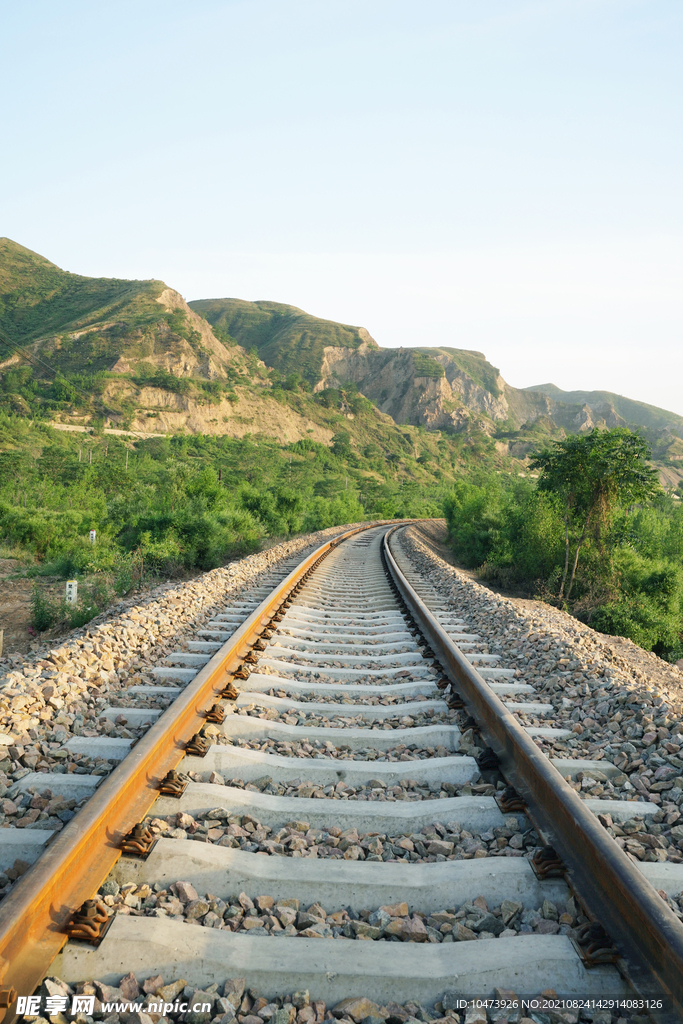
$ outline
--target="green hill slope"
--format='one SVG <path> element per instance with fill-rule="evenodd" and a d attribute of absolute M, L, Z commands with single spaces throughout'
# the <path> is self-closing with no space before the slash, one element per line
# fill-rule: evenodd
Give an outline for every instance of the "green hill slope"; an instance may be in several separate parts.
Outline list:
<path fill-rule="evenodd" d="M 7 238 L 0 238 L 0 329 L 10 342 L 24 345 L 53 333 L 73 331 L 114 320 L 129 327 L 147 325 L 160 318 L 161 311 L 157 300 L 166 286 L 160 281 L 134 281 L 86 277 L 64 271 L 41 256 Z"/>
<path fill-rule="evenodd" d="M 364 344 L 375 349 L 379 348 L 365 329 L 315 317 L 294 306 L 265 301 L 250 302 L 238 299 L 227 298 L 191 301 L 188 305 L 211 324 L 220 336 L 233 340 L 246 349 L 256 348 L 259 358 L 284 376 L 298 372 L 312 385 L 320 381 L 325 347 L 344 348 L 355 350 Z"/>
<path fill-rule="evenodd" d="M 1 238 L 0 249 L 0 404 L 25 415 L 67 411 L 77 404 L 79 413 L 90 416 L 130 418 L 139 389 L 132 381 L 164 387 L 185 395 L 193 388 L 183 377 L 206 381 L 222 378 L 228 388 L 240 373 L 246 375 L 255 369 L 237 345 L 228 349 L 217 340 L 207 322 L 191 311 L 180 295 L 159 280 L 139 281 L 88 277 L 64 271 L 40 255 L 7 238 Z"/>

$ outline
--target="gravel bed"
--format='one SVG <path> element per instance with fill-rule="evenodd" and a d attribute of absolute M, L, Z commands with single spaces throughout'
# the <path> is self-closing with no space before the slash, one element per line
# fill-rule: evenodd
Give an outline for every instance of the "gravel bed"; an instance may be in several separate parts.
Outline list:
<path fill-rule="evenodd" d="M 494 594 L 436 555 L 419 529 L 413 526 L 401 534 L 399 548 L 459 616 L 466 620 L 468 629 L 482 635 L 492 653 L 501 654 L 501 667 L 515 668 L 517 678 L 534 686 L 536 693 L 527 697 L 552 704 L 555 712 L 534 720 L 535 724 L 573 730 L 572 738 L 535 741 L 551 757 L 603 759 L 619 767 L 626 778 L 621 784 L 613 784 L 623 798 L 652 802 L 663 806 L 683 804 L 683 681 L 682 671 L 624 639 L 601 635 L 567 614 L 540 602 L 524 602 Z"/>
<path fill-rule="evenodd" d="M 576 928 L 589 920 L 579 912 L 573 898 L 560 907 L 547 899 L 539 909 L 525 909 L 520 902 L 505 899 L 500 906 L 489 907 L 483 895 L 459 905 L 430 913 L 415 911 L 411 914 L 407 904 L 401 902 L 372 909 L 341 907 L 328 914 L 318 902 L 304 909 L 296 898 L 276 899 L 266 894 L 251 898 L 244 893 L 229 896 L 224 900 L 208 893 L 201 897 L 193 885 L 185 880 L 167 886 L 130 883 L 122 886 L 109 878 L 101 888 L 97 896 L 108 906 L 110 916 L 122 915 L 159 917 L 217 929 L 272 937 L 285 936 L 402 942 L 451 942 L 513 937 L 526 934 L 562 934 L 574 937 Z"/>
<path fill-rule="evenodd" d="M 390 645 L 393 650 L 380 653 L 419 653 L 423 648 L 419 647 L 420 641 L 411 637 L 401 640 L 386 641 L 381 635 L 375 638 L 366 637 L 361 634 L 345 637 L 345 643 L 332 638 L 337 636 L 337 632 L 330 630 L 320 630 L 316 628 L 316 639 L 331 646 L 334 642 L 339 644 L 335 652 L 326 651 L 325 654 L 352 655 L 373 655 L 373 648 Z M 288 628 L 281 624 L 277 634 L 277 640 L 271 640 L 272 648 L 277 649 L 277 645 L 293 649 L 297 647 L 302 653 L 312 651 L 310 638 L 297 636 L 292 631 L 295 627 Z M 359 620 L 349 629 L 344 628 L 344 632 L 349 633 L 353 632 L 353 626 L 364 628 L 367 624 Z M 406 627 L 397 626 L 393 632 L 401 632 Z M 305 631 L 304 627 L 296 627 L 298 632 Z M 324 635 L 331 638 L 327 641 L 323 640 Z M 389 631 L 389 627 L 383 627 L 385 631 Z M 347 644 L 354 644 L 351 649 Z"/>
<path fill-rule="evenodd" d="M 41 790 L 33 786 L 27 793 L 18 793 L 16 784 L 4 798 L 0 799 L 0 828 L 24 828 L 34 830 L 59 831 L 72 819 L 88 798 L 77 800 L 53 794 L 49 789 Z M 20 858 L 16 858 L 12 867 L 0 872 L 0 899 L 4 898 L 11 890 L 18 879 L 24 875 L 31 865 Z"/>
<path fill-rule="evenodd" d="M 431 696 L 421 695 L 389 695 L 385 696 L 373 695 L 364 697 L 338 696 L 321 693 L 305 693 L 291 692 L 281 688 L 276 689 L 272 688 L 267 692 L 270 697 L 288 698 L 303 703 L 309 702 L 320 703 L 328 703 L 342 708 L 356 704 L 364 706 L 390 706 L 397 704 L 420 702 L 441 698 L 441 694 L 437 691 Z"/>
<path fill-rule="evenodd" d="M 268 648 L 264 653 L 264 657 L 310 672 L 315 671 L 351 667 L 355 670 L 389 671 L 393 669 L 401 669 L 405 668 L 405 663 L 397 659 L 394 663 L 390 660 L 385 660 L 378 662 L 368 658 L 362 663 L 355 661 L 350 667 L 343 658 L 349 655 L 356 655 L 357 651 L 340 650 L 334 655 L 326 653 L 325 660 L 318 661 L 313 657 L 308 656 L 303 660 L 298 657 L 302 652 L 297 652 L 293 654 L 288 651 L 280 651 L 277 645 Z M 434 663 L 430 660 L 424 659 L 422 663 L 415 662 L 416 666 L 428 666 Z M 338 656 L 339 660 L 332 661 L 328 658 Z M 418 651 L 410 651 L 406 653 L 421 653 Z"/>
<path fill-rule="evenodd" d="M 676 863 L 683 863 L 683 816 L 674 804 L 668 812 L 661 808 L 652 816 L 646 819 L 636 815 L 632 818 L 618 823 L 613 821 L 609 813 L 598 815 L 599 820 L 620 846 L 633 861 L 670 861 Z"/>
<path fill-rule="evenodd" d="M 82 1024 L 90 1018 L 99 1021 L 105 1018 L 109 1024 L 170 1024 L 179 1020 L 191 1024 L 268 1024 L 320 1024 L 324 1021 L 352 1024 L 461 1024 L 486 1024 L 509 1019 L 519 1020 L 519 1024 L 548 1024 L 558 1018 L 565 1024 L 630 1024 L 648 1024 L 649 1017 L 613 1017 L 609 1011 L 596 1009 L 562 1013 L 561 1018 L 543 1002 L 558 995 L 550 990 L 540 996 L 533 1018 L 507 1014 L 502 1018 L 500 1010 L 490 1012 L 478 1007 L 458 1012 L 459 993 L 451 989 L 432 1006 L 415 1002 L 378 1004 L 367 996 L 352 995 L 331 1007 L 305 990 L 276 996 L 269 1001 L 243 978 L 233 978 L 198 989 L 181 978 L 166 981 L 161 975 L 139 980 L 130 972 L 114 988 L 97 980 L 86 981 L 72 987 L 56 977 L 46 979 L 40 989 L 40 996 L 66 996 L 69 1004 L 74 993 L 95 996 L 93 1018 L 67 1013 L 59 1017 Z M 142 1003 L 133 1018 L 129 1012 L 102 1011 L 105 1003 Z M 210 1005 L 210 1011 L 180 1011 L 179 1002 Z M 515 992 L 496 988 L 493 995 L 506 1003 L 515 998 Z M 56 1018 L 30 1018 L 34 1024 L 48 1024 Z M 173 1006 L 163 1016 L 157 1009 L 160 1003 Z"/>
<path fill-rule="evenodd" d="M 328 664 L 319 669 L 297 664 L 292 664 L 292 678 L 302 679 L 320 684 L 329 683 L 335 685 L 351 681 L 355 685 L 390 685 L 400 682 L 436 682 L 442 678 L 441 672 L 437 671 L 432 663 L 426 661 L 419 667 L 423 670 L 418 674 L 412 672 L 410 668 L 403 667 L 397 670 L 386 671 L 386 665 L 381 664 L 377 666 L 377 670 L 382 671 L 382 675 L 353 676 L 353 680 L 346 680 L 327 674 L 323 669 L 332 667 Z M 284 674 L 289 670 L 283 659 L 277 669 L 267 665 L 249 666 L 250 672 L 255 671 L 260 675 L 271 675 L 282 678 L 287 678 Z M 269 657 L 264 651 L 263 657 Z M 340 663 L 340 667 L 348 667 Z"/>
<path fill-rule="evenodd" d="M 275 783 L 269 775 L 247 783 L 238 778 L 224 779 L 219 772 L 203 773 L 188 772 L 189 777 L 195 782 L 204 782 L 281 796 L 307 798 L 322 798 L 340 800 L 366 800 L 383 802 L 432 800 L 465 795 L 494 795 L 495 787 L 489 784 L 420 783 L 412 779 L 403 780 L 395 785 L 389 786 L 380 779 L 369 779 L 365 784 L 354 787 L 342 781 L 324 786 L 315 782 L 295 779 L 285 783 Z"/>
<path fill-rule="evenodd" d="M 292 821 L 277 830 L 263 824 L 252 814 L 234 815 L 221 807 L 194 817 L 183 811 L 164 818 L 149 816 L 145 823 L 160 837 L 206 842 L 252 852 L 263 852 L 273 855 L 354 860 L 405 861 L 420 863 L 481 858 L 491 856 L 524 856 L 538 847 L 538 837 L 533 828 L 522 834 L 516 816 L 506 817 L 504 825 L 481 832 L 465 830 L 456 820 L 445 823 L 436 822 L 415 833 L 408 832 L 390 836 L 380 832 L 360 833 L 354 828 L 343 830 L 334 825 L 312 830 L 306 821 Z"/>
<path fill-rule="evenodd" d="M 398 761 L 424 760 L 434 757 L 453 756 L 453 750 L 440 745 L 433 747 L 419 747 L 415 744 L 406 745 L 402 743 L 386 750 L 371 747 L 351 749 L 343 745 L 335 746 L 331 741 L 313 740 L 284 741 L 268 739 L 245 740 L 238 738 L 231 739 L 217 732 L 212 738 L 212 742 L 221 745 L 231 745 L 290 757 L 311 758 L 321 757 L 345 760 L 365 760 L 393 762 Z"/>
<path fill-rule="evenodd" d="M 458 712 L 453 711 L 441 712 L 433 708 L 400 717 L 387 717 L 380 720 L 369 720 L 361 715 L 353 716 L 346 714 L 341 710 L 337 713 L 330 712 L 329 717 L 316 712 L 307 712 L 300 709 L 293 709 L 280 711 L 255 704 L 251 704 L 234 709 L 234 715 L 255 717 L 263 720 L 280 722 L 292 726 L 317 727 L 346 728 L 374 730 L 401 729 L 439 724 L 454 725 L 458 723 Z"/>
<path fill-rule="evenodd" d="M 184 687 L 177 687 L 177 692 L 173 694 L 156 695 L 142 694 L 138 694 L 128 695 L 124 693 L 120 695 L 112 697 L 107 704 L 111 707 L 120 707 L 122 710 L 127 708 L 136 709 L 165 710 L 177 697 L 182 691 Z M 162 685 L 168 685 L 165 680 Z"/>

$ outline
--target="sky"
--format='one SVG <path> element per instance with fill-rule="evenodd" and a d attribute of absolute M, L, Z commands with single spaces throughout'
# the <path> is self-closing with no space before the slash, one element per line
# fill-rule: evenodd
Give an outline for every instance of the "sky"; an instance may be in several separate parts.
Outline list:
<path fill-rule="evenodd" d="M 483 351 L 514 387 L 552 382 L 566 390 L 606 389 L 683 414 L 683 61 L 683 4 L 678 0 L 212 0 L 33 1 L 3 5 L 0 35 L 0 107 L 4 131 L 0 171 L 0 235 L 7 235 L 71 271 L 96 276 L 163 279 L 188 299 L 228 296 L 286 302 L 322 317 L 366 327 L 381 346 L 449 346 Z"/>

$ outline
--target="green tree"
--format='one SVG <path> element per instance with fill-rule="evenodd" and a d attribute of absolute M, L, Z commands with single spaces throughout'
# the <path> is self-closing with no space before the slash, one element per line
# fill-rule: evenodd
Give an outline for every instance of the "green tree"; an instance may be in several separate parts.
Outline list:
<path fill-rule="evenodd" d="M 344 429 L 340 429 L 333 435 L 332 439 L 331 450 L 333 454 L 341 458 L 349 458 L 352 454 L 352 450 L 350 444 L 350 432 Z"/>
<path fill-rule="evenodd" d="M 612 520 L 617 509 L 651 497 L 660 490 L 656 472 L 650 465 L 651 449 L 643 438 L 624 427 L 606 431 L 595 429 L 587 435 L 572 435 L 536 453 L 531 462 L 531 468 L 540 470 L 539 489 L 552 492 L 560 496 L 564 506 L 565 550 L 564 566 L 557 600 L 569 599 L 574 582 L 581 549 L 589 536 L 593 535 L 600 547 L 603 530 Z M 572 540 L 575 546 L 570 578 L 567 586 Z"/>

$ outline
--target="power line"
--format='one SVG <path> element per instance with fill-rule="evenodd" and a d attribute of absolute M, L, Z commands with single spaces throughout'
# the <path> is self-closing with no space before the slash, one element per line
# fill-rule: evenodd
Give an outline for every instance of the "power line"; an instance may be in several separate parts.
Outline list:
<path fill-rule="evenodd" d="M 90 395 L 71 381 L 67 379 L 63 373 L 39 357 L 35 357 L 24 349 L 24 347 L 14 342 L 10 342 L 5 336 L 0 336 L 0 343 L 6 345 L 9 349 L 20 352 L 23 357 L 39 369 L 41 365 L 49 370 L 55 375 L 55 379 L 61 375 L 65 382 L 71 387 L 85 397 L 89 399 Z"/>

